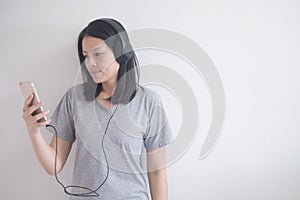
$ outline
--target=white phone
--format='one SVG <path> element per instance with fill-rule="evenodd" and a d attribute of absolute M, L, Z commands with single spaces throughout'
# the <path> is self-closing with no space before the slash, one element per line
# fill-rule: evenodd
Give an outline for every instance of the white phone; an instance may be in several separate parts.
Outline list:
<path fill-rule="evenodd" d="M 34 97 L 30 104 L 30 106 L 40 102 L 37 92 L 32 81 L 20 81 L 19 84 L 21 90 L 25 99 L 30 95 L 33 93 L 34 95 Z M 42 113 L 44 110 L 42 106 L 40 107 L 32 113 L 32 117 L 33 116 L 37 114 Z M 47 117 L 45 116 L 43 117 L 36 122 L 42 122 L 47 121 Z"/>

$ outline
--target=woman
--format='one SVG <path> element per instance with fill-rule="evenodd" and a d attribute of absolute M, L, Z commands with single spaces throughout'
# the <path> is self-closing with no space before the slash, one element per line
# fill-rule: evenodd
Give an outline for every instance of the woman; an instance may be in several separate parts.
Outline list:
<path fill-rule="evenodd" d="M 131 47 L 128 36 L 123 26 L 114 19 L 103 18 L 92 21 L 80 33 L 78 39 L 78 51 L 84 83 L 70 87 L 61 99 L 49 120 L 40 123 L 36 121 L 49 113 L 49 110 L 34 116 L 30 115 L 43 104 L 41 103 L 30 106 L 33 97 L 29 95 L 24 104 L 23 115 L 34 150 L 43 168 L 51 175 L 54 175 L 62 186 L 56 175 L 64 167 L 73 143 L 77 140 L 72 186 L 63 186 L 67 194 L 74 199 L 78 197 L 98 197 L 95 199 L 121 199 L 164 200 L 168 199 L 168 191 L 165 165 L 165 146 L 171 143 L 173 136 L 159 95 L 154 90 L 140 86 L 136 80 L 139 76 L 137 59 L 135 53 Z M 46 143 L 40 132 L 41 126 L 46 126 L 47 130 L 54 134 L 50 144 Z M 72 192 L 67 190 L 71 188 Z"/>

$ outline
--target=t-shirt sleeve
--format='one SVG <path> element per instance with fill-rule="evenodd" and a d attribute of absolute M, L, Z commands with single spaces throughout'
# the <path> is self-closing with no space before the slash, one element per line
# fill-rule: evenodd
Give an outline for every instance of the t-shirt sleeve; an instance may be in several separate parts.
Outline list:
<path fill-rule="evenodd" d="M 144 141 L 145 147 L 147 150 L 159 148 L 165 146 L 169 144 L 173 141 L 173 136 L 167 116 L 167 115 L 162 103 L 161 98 L 159 94 L 153 93 L 155 94 L 154 96 L 152 105 L 150 109 L 149 120 L 145 136 L 144 137 Z"/>
<path fill-rule="evenodd" d="M 74 121 L 73 121 L 70 96 L 69 92 L 67 91 L 60 100 L 54 111 L 51 116 L 51 121 L 48 125 L 52 125 L 56 128 L 58 137 L 59 137 L 65 140 L 73 143 L 76 139 L 75 134 Z M 46 127 L 45 128 L 53 134 L 55 134 L 55 130 L 50 126 Z"/>

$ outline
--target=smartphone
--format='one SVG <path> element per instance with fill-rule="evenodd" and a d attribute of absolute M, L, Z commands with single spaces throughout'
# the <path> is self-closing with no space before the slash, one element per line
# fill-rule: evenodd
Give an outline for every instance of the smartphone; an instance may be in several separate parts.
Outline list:
<path fill-rule="evenodd" d="M 21 90 L 25 99 L 33 93 L 34 95 L 34 97 L 30 104 L 30 106 L 40 102 L 37 92 L 32 81 L 20 81 L 19 84 Z M 44 110 L 42 106 L 40 107 L 32 113 L 32 116 L 36 116 L 35 115 L 43 112 Z M 45 115 L 44 117 L 38 120 L 37 122 L 42 122 L 47 121 L 47 117 Z"/>

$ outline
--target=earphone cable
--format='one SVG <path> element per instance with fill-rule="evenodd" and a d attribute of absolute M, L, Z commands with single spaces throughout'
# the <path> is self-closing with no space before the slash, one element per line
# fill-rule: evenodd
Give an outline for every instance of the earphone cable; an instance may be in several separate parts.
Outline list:
<path fill-rule="evenodd" d="M 108 177 L 109 173 L 109 166 L 107 157 L 105 152 L 104 145 L 104 137 L 105 137 L 107 132 L 108 126 L 110 122 L 118 107 L 118 103 L 113 113 L 109 119 L 101 142 L 102 144 L 102 148 L 106 162 L 107 170 L 106 176 L 102 183 L 94 190 L 91 189 L 83 186 L 73 185 L 64 186 L 64 185 L 59 179 L 57 175 L 57 158 L 58 144 L 57 146 L 58 140 L 58 136 L 56 128 L 52 125 L 46 125 L 46 127 L 51 127 L 54 129 L 56 138 L 56 142 L 55 157 L 54 168 L 56 181 L 63 187 L 65 193 L 69 195 L 81 197 L 98 197 L 99 195 L 97 192 L 103 185 L 106 181 Z M 72 193 L 67 191 L 68 188 L 78 188 L 83 189 L 88 191 L 90 192 L 82 193 Z"/>

